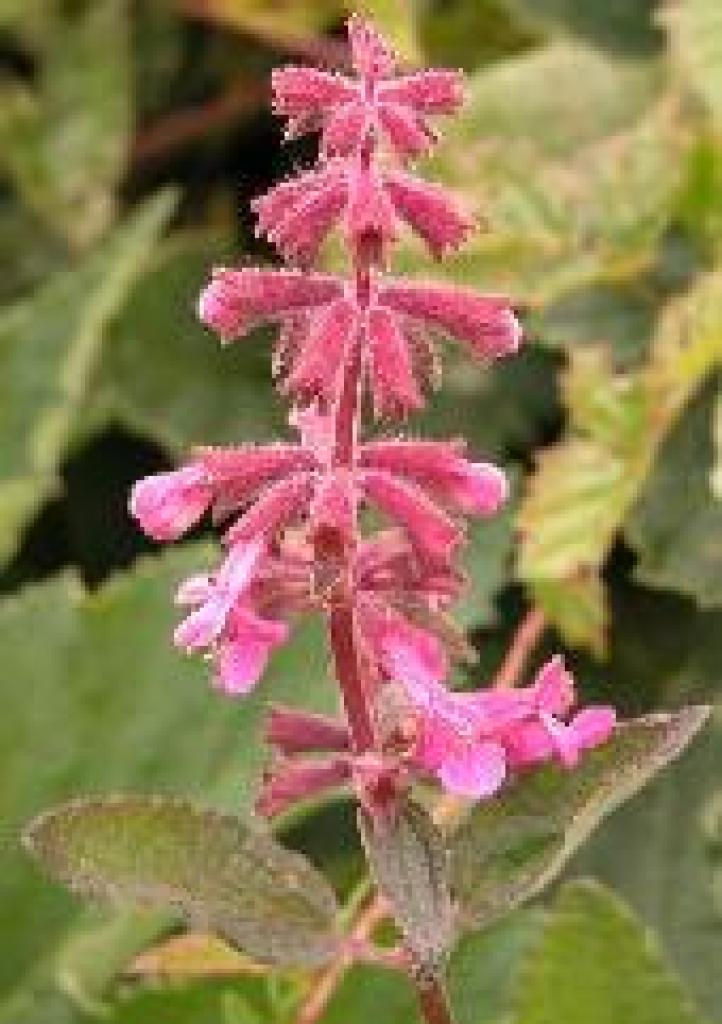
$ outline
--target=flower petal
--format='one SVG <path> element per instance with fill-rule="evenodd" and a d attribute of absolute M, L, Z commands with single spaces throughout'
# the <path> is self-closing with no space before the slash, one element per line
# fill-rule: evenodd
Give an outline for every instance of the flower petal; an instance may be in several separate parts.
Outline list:
<path fill-rule="evenodd" d="M 302 344 L 300 352 L 285 384 L 288 390 L 306 400 L 316 397 L 332 402 L 337 392 L 349 342 L 353 339 L 357 317 L 356 305 L 347 299 L 338 299 L 320 310 L 311 320 L 307 336 Z"/>
<path fill-rule="evenodd" d="M 429 69 L 398 77 L 389 81 L 379 83 L 378 92 L 379 100 L 410 106 L 419 113 L 430 114 L 450 114 L 455 112 L 464 100 L 463 78 L 460 72 L 446 69 Z"/>
<path fill-rule="evenodd" d="M 226 533 L 226 543 L 232 547 L 243 541 L 249 541 L 259 537 L 269 538 L 296 518 L 306 507 L 310 499 L 312 487 L 312 480 L 309 474 L 299 473 L 272 484 L 264 490 L 256 501 Z"/>
<path fill-rule="evenodd" d="M 340 104 L 347 104 L 357 96 L 357 89 L 354 83 L 343 76 L 312 67 L 302 66 L 287 66 L 273 71 L 271 77 L 272 89 L 274 98 L 273 109 L 276 114 L 293 118 L 302 117 L 311 114 L 318 114 L 334 109 Z"/>
<path fill-rule="evenodd" d="M 475 354 L 484 358 L 497 358 L 517 351 L 521 338 L 520 328 L 507 299 L 499 296 L 481 295 L 469 289 L 449 285 L 399 280 L 389 282 L 379 289 L 378 301 L 399 312 L 438 328 L 469 344 Z"/>
<path fill-rule="evenodd" d="M 393 73 L 395 66 L 395 56 L 390 46 L 370 22 L 363 19 L 357 15 L 353 15 L 349 18 L 347 26 L 353 66 L 360 77 L 375 80 L 389 76 Z"/>
<path fill-rule="evenodd" d="M 397 214 L 405 220 L 425 241 L 435 257 L 440 258 L 447 252 L 460 247 L 474 225 L 443 188 L 400 172 L 394 172 L 386 175 L 385 180 L 386 191 Z"/>
<path fill-rule="evenodd" d="M 336 298 L 342 292 L 342 285 L 337 278 L 329 275 L 303 273 L 290 270 L 263 270 L 255 268 L 245 268 L 240 270 L 221 269 L 214 271 L 211 282 L 202 292 L 199 302 L 199 318 L 219 333 L 223 340 L 229 341 L 247 331 L 255 324 L 265 319 L 275 318 L 284 314 L 313 308 Z"/>
<path fill-rule="evenodd" d="M 415 112 L 407 107 L 389 102 L 384 102 L 377 105 L 377 116 L 379 124 L 399 157 L 405 160 L 420 156 L 431 148 L 436 140 L 435 135 Z"/>
<path fill-rule="evenodd" d="M 402 525 L 420 556 L 434 563 L 448 564 L 462 537 L 461 531 L 453 521 L 417 487 L 400 479 L 385 471 L 371 469 L 360 472 L 360 482 L 369 499 L 394 520 Z"/>
<path fill-rule="evenodd" d="M 423 399 L 414 377 L 409 345 L 393 313 L 383 307 L 371 307 L 367 317 L 367 340 L 369 352 L 371 385 L 373 397 L 374 412 L 377 418 L 387 417 L 391 418 L 402 417 L 423 407 Z"/>
<path fill-rule="evenodd" d="M 160 541 L 175 540 L 198 522 L 211 503 L 213 491 L 202 465 L 190 464 L 178 470 L 157 474 L 143 478 L 134 484 L 129 503 L 130 513 L 138 522 L 146 534 Z"/>
<path fill-rule="evenodd" d="M 438 777 L 443 787 L 447 792 L 472 799 L 488 798 L 498 791 L 506 778 L 506 756 L 504 748 L 496 742 L 479 742 L 464 746 L 460 746 L 445 758 L 439 768 Z"/>

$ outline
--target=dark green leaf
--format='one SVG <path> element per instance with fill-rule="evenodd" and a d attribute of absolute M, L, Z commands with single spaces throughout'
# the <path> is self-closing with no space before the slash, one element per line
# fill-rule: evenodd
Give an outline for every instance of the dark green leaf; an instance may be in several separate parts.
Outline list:
<path fill-rule="evenodd" d="M 110 322 L 117 313 L 133 282 L 139 277 L 173 209 L 175 198 L 167 190 L 149 199 L 90 256 L 76 268 L 53 275 L 34 295 L 6 308 L 0 320 L 0 431 L 4 439 L 0 455 L 0 564 L 12 554 L 24 525 L 55 486 L 59 461 L 64 457 Z"/>
<path fill-rule="evenodd" d="M 713 407 L 713 390 L 708 388 L 705 395 L 683 416 L 661 450 L 651 476 L 625 528 L 626 535 L 639 556 L 634 573 L 643 584 L 677 591 L 693 597 L 703 607 L 722 605 L 722 500 L 713 493 L 711 479 L 713 455 L 711 434 Z"/>
<path fill-rule="evenodd" d="M 592 883 L 569 884 L 561 891 L 537 946 L 533 948 L 519 972 L 517 1013 L 513 1016 L 515 1024 L 688 1024 L 701 1024 L 702 1019 L 679 980 L 668 967 L 654 938 L 612 893 Z"/>

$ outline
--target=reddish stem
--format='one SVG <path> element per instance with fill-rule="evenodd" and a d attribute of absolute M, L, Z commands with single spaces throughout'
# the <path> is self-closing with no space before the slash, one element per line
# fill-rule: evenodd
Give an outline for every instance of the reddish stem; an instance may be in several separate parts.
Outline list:
<path fill-rule="evenodd" d="M 453 1024 L 453 1019 L 446 995 L 440 982 L 434 981 L 417 984 L 417 994 L 424 1018 L 427 1024 Z"/>

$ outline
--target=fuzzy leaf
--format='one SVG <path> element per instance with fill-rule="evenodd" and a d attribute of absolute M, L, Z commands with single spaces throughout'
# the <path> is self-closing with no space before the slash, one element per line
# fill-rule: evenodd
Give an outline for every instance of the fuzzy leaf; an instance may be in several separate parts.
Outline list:
<path fill-rule="evenodd" d="M 566 885 L 559 895 L 538 943 L 528 955 L 519 972 L 518 1007 L 513 1019 L 516 1024 L 639 1024 L 701 1024 L 702 1019 L 679 980 L 669 968 L 654 938 L 633 916 L 626 906 L 608 890 L 588 881 Z"/>
<path fill-rule="evenodd" d="M 398 807 L 396 821 L 386 824 L 373 824 L 362 811 L 359 815 L 359 824 L 373 874 L 379 887 L 393 907 L 395 917 L 405 937 L 408 948 L 422 974 L 433 977 L 438 976 L 455 936 L 448 870 L 448 860 L 441 834 L 425 810 L 410 800 Z"/>
<path fill-rule="evenodd" d="M 534 895 L 551 880 L 604 816 L 637 792 L 655 774 L 680 753 L 709 716 L 707 707 L 689 707 L 673 714 L 644 717 L 620 726 L 607 744 L 586 754 L 581 765 L 571 772 L 552 765 L 522 777 L 500 795 L 473 807 L 452 838 L 452 865 L 453 889 L 466 925 L 482 926 Z"/>
<path fill-rule="evenodd" d="M 168 906 L 178 910 L 189 923 L 212 930 L 232 944 L 266 962 L 280 964 L 312 964 L 326 960 L 337 941 L 333 923 L 337 908 L 332 890 L 305 858 L 282 847 L 266 833 L 252 830 L 236 816 L 200 809 L 183 801 L 159 797 L 117 796 L 79 799 L 42 814 L 31 823 L 24 835 L 26 847 L 58 881 L 64 882 L 79 895 L 121 904 L 126 902 L 143 906 Z"/>

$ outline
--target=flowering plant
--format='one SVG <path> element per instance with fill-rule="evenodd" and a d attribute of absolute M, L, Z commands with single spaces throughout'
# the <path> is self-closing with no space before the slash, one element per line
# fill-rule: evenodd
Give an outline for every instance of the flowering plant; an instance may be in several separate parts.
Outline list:
<path fill-rule="evenodd" d="M 147 535 L 160 541 L 177 540 L 209 513 L 223 528 L 221 564 L 180 584 L 175 600 L 186 612 L 175 631 L 174 644 L 188 653 L 206 652 L 215 688 L 240 697 L 261 682 L 266 664 L 302 614 L 322 615 L 344 710 L 339 719 L 280 705 L 269 710 L 266 737 L 276 753 L 256 799 L 257 813 L 269 819 L 339 786 L 350 786 L 359 805 L 359 825 L 379 896 L 369 921 L 390 909 L 403 939 L 396 949 L 325 932 L 335 904 L 324 883 L 267 835 L 225 818 L 173 803 L 132 798 L 76 804 L 44 816 L 30 829 L 29 842 L 61 876 L 83 891 L 114 892 L 179 905 L 186 914 L 198 914 L 230 942 L 271 963 L 316 962 L 337 953 L 382 957 L 413 976 L 428 1024 L 452 1020 L 443 982 L 445 961 L 461 929 L 486 922 L 529 896 L 554 874 L 607 807 L 629 795 L 683 746 L 705 718 L 704 708 L 618 724 L 611 706 L 576 707 L 575 684 L 560 655 L 547 660 L 528 686 L 492 685 L 467 693 L 449 687 L 450 662 L 469 653 L 448 612 L 463 590 L 463 516 L 492 517 L 504 506 L 510 486 L 501 468 L 471 459 L 463 439 L 440 440 L 401 435 L 395 421 L 404 422 L 439 384 L 438 341 L 448 336 L 481 361 L 512 357 L 523 341 L 511 299 L 455 285 L 390 276 L 391 250 L 405 225 L 420 237 L 437 260 L 463 244 L 472 230 L 471 220 L 446 191 L 411 174 L 408 167 L 437 141 L 432 119 L 454 113 L 463 101 L 463 77 L 452 70 L 405 71 L 373 25 L 355 16 L 347 23 L 353 76 L 300 67 L 281 68 L 273 76 L 274 111 L 287 119 L 289 136 L 320 132 L 318 166 L 277 185 L 255 203 L 258 226 L 288 265 L 284 268 L 217 268 L 199 300 L 199 316 L 226 344 L 239 343 L 252 326 L 270 320 L 279 328 L 273 364 L 279 390 L 290 400 L 293 440 L 196 449 L 179 469 L 144 478 L 133 489 L 131 511 Z M 346 275 L 316 269 L 327 235 L 340 227 L 348 257 Z M 148 843 L 128 860 L 114 860 L 97 837 L 113 821 L 128 845 Z M 494 881 L 484 848 L 496 844 L 506 866 Z M 266 897 L 276 887 L 288 902 L 276 919 Z M 194 875 L 204 855 L 218 862 L 215 878 Z M 256 902 L 229 892 L 244 882 L 258 889 Z M 172 853 L 167 859 L 146 852 L 165 841 Z M 259 875 L 249 871 L 260 857 L 267 865 Z M 430 793 L 445 794 L 430 814 Z"/>

